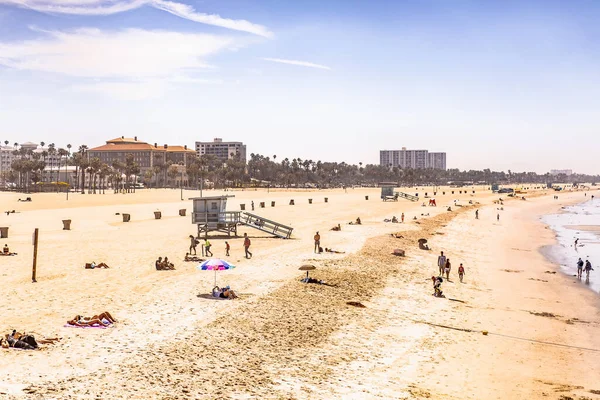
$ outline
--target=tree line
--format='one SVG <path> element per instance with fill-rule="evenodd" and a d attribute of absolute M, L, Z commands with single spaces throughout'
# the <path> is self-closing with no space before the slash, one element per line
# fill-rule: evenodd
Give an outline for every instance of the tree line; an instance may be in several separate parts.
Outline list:
<path fill-rule="evenodd" d="M 278 160 L 276 154 L 271 157 L 252 153 L 247 163 L 234 154 L 224 162 L 211 154 L 189 159 L 185 166 L 157 155 L 151 168 L 146 168 L 143 172 L 132 154 L 127 154 L 124 162 L 115 160 L 109 164 L 103 162 L 98 158 L 88 158 L 88 145 L 82 145 L 71 154 L 71 144 L 59 149 L 52 142 L 45 151 L 37 152 L 22 148 L 12 151 L 15 157 L 9 171 L 1 171 L 5 181 L 14 183 L 19 190 L 29 190 L 43 182 L 45 170 L 49 160 L 50 169 L 45 173 L 55 190 L 59 191 L 58 172 L 61 166 L 75 166 L 75 180 L 69 183 L 72 188 L 83 193 L 104 193 L 107 188 L 119 191 L 131 192 L 142 182 L 148 187 L 162 188 L 182 185 L 196 189 L 202 184 L 217 188 L 256 187 L 304 187 L 323 188 L 347 186 L 376 186 L 381 183 L 392 183 L 398 186 L 460 184 L 581 183 L 596 183 L 600 181 L 600 176 L 580 174 L 564 175 L 538 174 L 534 172 L 493 171 L 489 169 L 475 170 L 404 169 L 396 167 L 359 163 L 355 165 L 342 162 L 316 161 L 298 158 Z"/>

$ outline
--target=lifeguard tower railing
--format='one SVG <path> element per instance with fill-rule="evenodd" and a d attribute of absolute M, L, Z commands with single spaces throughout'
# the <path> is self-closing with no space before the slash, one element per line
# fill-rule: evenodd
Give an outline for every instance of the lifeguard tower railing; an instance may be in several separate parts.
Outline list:
<path fill-rule="evenodd" d="M 282 224 L 275 221 L 270 220 L 251 213 L 245 212 L 240 212 L 240 223 L 259 230 L 288 240 L 291 236 L 293 228 Z"/>
<path fill-rule="evenodd" d="M 250 227 L 288 240 L 293 232 L 293 228 L 248 212 L 234 211 L 224 211 L 222 212 L 196 212 L 192 213 L 192 223 L 198 225 L 198 237 L 211 231 L 219 231 L 231 235 L 231 233 L 237 236 L 237 225 L 245 225 Z"/>
<path fill-rule="evenodd" d="M 216 227 L 217 224 L 223 224 L 236 223 L 240 222 L 240 211 L 226 211 L 222 212 L 194 212 L 192 215 L 192 224 L 204 224 L 213 225 Z"/>

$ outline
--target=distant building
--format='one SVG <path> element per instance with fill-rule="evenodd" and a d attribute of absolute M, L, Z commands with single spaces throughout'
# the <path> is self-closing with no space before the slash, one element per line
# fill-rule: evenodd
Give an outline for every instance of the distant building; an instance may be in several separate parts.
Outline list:
<path fill-rule="evenodd" d="M 10 170 L 12 163 L 16 156 L 12 153 L 15 151 L 15 147 L 11 146 L 0 146 L 0 173 Z"/>
<path fill-rule="evenodd" d="M 115 161 L 126 162 L 126 158 L 128 154 L 132 154 L 135 161 L 143 172 L 157 165 L 166 165 L 169 161 L 173 164 L 177 164 L 182 163 L 186 166 L 196 156 L 195 151 L 184 146 L 170 146 L 166 144 L 160 146 L 156 143 L 152 145 L 134 138 L 128 138 L 122 137 L 106 141 L 105 145 L 89 149 L 87 153 L 89 159 L 98 158 L 104 163 L 111 165 Z"/>
<path fill-rule="evenodd" d="M 428 167 L 430 168 L 437 169 L 446 170 L 446 153 L 444 152 L 433 152 L 428 154 L 429 158 L 429 162 Z"/>
<path fill-rule="evenodd" d="M 394 167 L 420 169 L 430 168 L 446 170 L 446 153 L 442 152 L 433 152 L 431 153 L 427 150 L 407 150 L 406 148 L 402 148 L 402 150 L 380 150 L 380 165 Z"/>
<path fill-rule="evenodd" d="M 223 142 L 221 138 L 216 138 L 211 142 L 196 142 L 196 152 L 199 157 L 206 154 L 209 155 L 213 155 L 224 162 L 237 156 L 245 163 L 246 161 L 246 146 L 241 142 Z"/>
<path fill-rule="evenodd" d="M 560 170 L 554 169 L 550 171 L 550 174 L 554 176 L 562 174 L 569 176 L 572 175 L 572 170 L 570 169 L 564 169 Z"/>

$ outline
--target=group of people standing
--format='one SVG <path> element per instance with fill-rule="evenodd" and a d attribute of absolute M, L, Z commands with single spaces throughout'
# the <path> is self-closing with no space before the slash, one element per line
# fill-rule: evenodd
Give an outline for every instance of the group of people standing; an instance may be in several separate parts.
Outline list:
<path fill-rule="evenodd" d="M 437 263 L 439 270 L 439 276 L 442 276 L 446 275 L 446 279 L 449 280 L 449 276 L 451 271 L 451 264 L 450 259 L 445 256 L 443 251 L 439 255 Z M 465 271 L 462 262 L 458 268 L 458 273 L 460 282 L 463 282 Z"/>
<path fill-rule="evenodd" d="M 432 280 L 434 289 L 433 295 L 437 297 L 444 297 L 443 293 L 441 289 L 441 285 L 443 281 L 444 273 L 447 281 L 450 281 L 449 277 L 451 270 L 451 264 L 450 259 L 445 256 L 443 250 L 438 257 L 437 263 L 439 271 L 438 277 L 432 276 Z M 458 269 L 458 273 L 461 284 L 465 274 L 465 270 L 462 263 L 461 263 Z"/>
<path fill-rule="evenodd" d="M 202 256 L 213 257 L 213 254 L 211 250 L 212 245 L 207 237 L 201 246 L 201 252 Z M 197 255 L 197 247 L 200 243 L 199 239 L 190 234 L 189 237 L 190 241 L 189 254 Z M 252 254 L 249 250 L 251 245 L 251 241 L 247 234 L 248 233 L 244 233 L 244 241 L 243 245 L 245 250 L 245 258 L 252 258 Z M 225 256 L 230 256 L 230 251 L 231 247 L 227 240 L 225 243 Z"/>
<path fill-rule="evenodd" d="M 579 280 L 580 278 L 581 280 L 583 271 L 585 270 L 586 274 L 586 280 L 589 280 L 590 271 L 594 270 L 593 269 L 591 263 L 588 258 L 587 260 L 586 258 L 585 264 L 581 258 L 579 258 L 577 264 L 577 276 Z"/>

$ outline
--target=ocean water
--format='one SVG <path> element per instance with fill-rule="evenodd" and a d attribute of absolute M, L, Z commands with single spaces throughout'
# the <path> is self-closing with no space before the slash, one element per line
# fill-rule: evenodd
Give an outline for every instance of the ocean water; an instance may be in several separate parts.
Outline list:
<path fill-rule="evenodd" d="M 558 244 L 544 247 L 541 252 L 552 262 L 560 265 L 563 273 L 576 277 L 577 271 L 576 261 L 581 257 L 584 262 L 588 257 L 594 269 L 590 274 L 589 283 L 585 278 L 585 270 L 581 283 L 600 294 L 600 199 L 596 198 L 573 206 L 564 207 L 561 213 L 542 216 L 542 221 L 548 225 L 556 234 Z M 598 231 L 594 232 L 575 229 L 577 225 L 596 226 Z M 574 243 L 576 238 L 580 238 L 576 249 Z"/>

